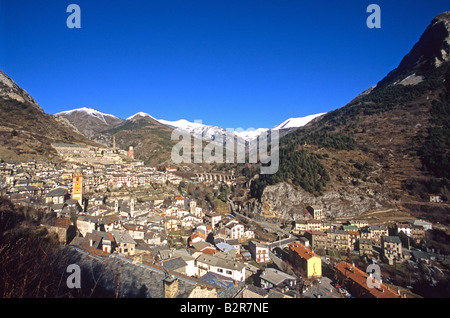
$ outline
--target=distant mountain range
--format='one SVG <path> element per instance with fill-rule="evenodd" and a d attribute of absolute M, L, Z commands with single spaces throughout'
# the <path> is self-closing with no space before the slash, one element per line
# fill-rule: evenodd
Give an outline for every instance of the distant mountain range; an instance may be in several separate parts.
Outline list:
<path fill-rule="evenodd" d="M 131 121 L 137 118 L 149 118 L 156 122 L 173 129 L 180 129 L 191 134 L 209 141 L 213 139 L 216 134 L 225 135 L 227 130 L 218 126 L 202 124 L 203 123 L 190 122 L 184 119 L 172 121 L 161 119 L 157 119 L 150 115 L 144 112 L 139 112 L 125 119 L 122 119 L 114 115 L 101 112 L 92 108 L 84 107 L 60 112 L 53 114 L 57 117 L 64 117 L 81 132 L 91 139 L 100 133 L 121 125 L 125 121 Z M 304 126 L 314 119 L 327 113 L 321 113 L 304 117 L 290 118 L 282 123 L 271 128 L 273 130 L 290 130 Z M 241 132 L 237 131 L 233 132 L 236 136 L 244 142 L 248 142 L 254 140 L 260 135 L 270 130 L 267 128 L 259 128 L 257 129 L 245 130 Z"/>
<path fill-rule="evenodd" d="M 206 142 L 215 142 L 227 147 L 226 136 L 231 133 L 222 127 L 187 121 L 183 119 L 173 121 L 157 119 L 145 112 L 139 112 L 125 119 L 120 118 L 114 115 L 101 112 L 92 108 L 84 107 L 65 111 L 54 114 L 55 118 L 62 118 L 66 120 L 85 136 L 110 148 L 115 138 L 116 146 L 125 150 L 130 146 L 134 146 L 136 158 L 143 160 L 150 164 L 170 164 L 170 152 L 176 141 L 171 140 L 172 130 L 179 129 Z M 235 143 L 239 148 L 235 149 L 243 149 L 262 134 L 267 134 L 270 129 L 264 128 L 232 132 Z M 297 118 L 291 118 L 271 129 L 280 131 L 280 136 L 305 125 L 324 114 L 318 114 Z"/>

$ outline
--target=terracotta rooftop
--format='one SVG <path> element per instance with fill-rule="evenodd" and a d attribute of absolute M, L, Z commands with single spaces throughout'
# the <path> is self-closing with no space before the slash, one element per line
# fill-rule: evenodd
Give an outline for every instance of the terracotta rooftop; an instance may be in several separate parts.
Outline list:
<path fill-rule="evenodd" d="M 369 275 L 358 268 L 349 264 L 345 262 L 341 262 L 335 266 L 335 269 L 345 277 L 349 279 L 353 282 L 357 284 L 363 291 L 377 298 L 401 298 L 401 295 L 394 291 L 389 289 L 387 285 L 381 283 L 379 288 L 374 287 L 370 289 L 367 283 L 367 278 Z"/>
<path fill-rule="evenodd" d="M 48 225 L 56 227 L 66 228 L 66 229 L 70 227 L 71 226 L 71 222 L 69 219 L 61 218 L 51 218 L 47 223 Z"/>
<path fill-rule="evenodd" d="M 308 248 L 298 242 L 293 242 L 288 245 L 291 250 L 296 252 L 299 256 L 306 260 L 307 260 L 313 257 L 318 257 L 320 256 L 313 252 Z"/>

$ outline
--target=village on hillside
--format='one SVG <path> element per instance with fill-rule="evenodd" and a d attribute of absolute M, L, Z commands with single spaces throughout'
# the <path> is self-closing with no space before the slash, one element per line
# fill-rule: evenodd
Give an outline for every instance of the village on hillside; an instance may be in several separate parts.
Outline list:
<path fill-rule="evenodd" d="M 146 286 L 146 297 L 241 298 L 393 298 L 426 297 L 420 290 L 434 290 L 442 296 L 450 294 L 450 257 L 441 251 L 424 244 L 433 229 L 433 223 L 423 219 L 406 220 L 389 225 L 376 224 L 376 220 L 354 219 L 339 223 L 328 218 L 323 206 L 309 205 L 307 211 L 311 218 L 294 222 L 290 225 L 274 223 L 267 227 L 264 223 L 249 219 L 235 211 L 218 211 L 184 191 L 180 184 L 203 184 L 217 191 L 222 187 L 237 187 L 238 178 L 211 178 L 207 180 L 202 176 L 186 179 L 178 175 L 175 168 L 150 167 L 135 159 L 132 147 L 128 152 L 68 144 L 54 145 L 64 163 L 56 163 L 32 160 L 25 162 L 1 162 L 0 167 L 2 195 L 15 204 L 42 209 L 49 216 L 42 226 L 57 234 L 62 245 L 77 252 L 81 260 L 101 264 L 106 272 L 119 262 L 123 265 L 121 295 L 136 295 L 136 286 Z M 114 290 L 114 282 L 105 280 L 103 288 Z"/>

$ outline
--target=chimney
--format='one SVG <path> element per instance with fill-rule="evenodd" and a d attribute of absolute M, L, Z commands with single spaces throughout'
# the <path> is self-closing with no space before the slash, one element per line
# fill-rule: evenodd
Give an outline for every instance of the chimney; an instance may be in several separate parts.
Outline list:
<path fill-rule="evenodd" d="M 173 276 L 169 276 L 165 278 L 163 282 L 164 290 L 164 298 L 174 298 L 177 296 L 178 292 L 178 279 Z"/>

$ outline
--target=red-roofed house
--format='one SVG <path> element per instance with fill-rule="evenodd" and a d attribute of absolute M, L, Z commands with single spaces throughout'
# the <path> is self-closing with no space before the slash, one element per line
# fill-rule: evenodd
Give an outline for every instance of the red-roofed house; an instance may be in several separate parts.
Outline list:
<path fill-rule="evenodd" d="M 213 255 L 218 252 L 217 251 L 213 245 L 207 242 L 196 242 L 198 243 L 193 243 L 192 246 L 193 249 L 198 251 L 202 253 L 203 254 Z"/>
<path fill-rule="evenodd" d="M 203 232 L 198 231 L 191 234 L 189 239 L 190 245 L 191 245 L 198 242 L 206 241 L 206 234 Z"/>
<path fill-rule="evenodd" d="M 335 266 L 336 271 L 336 275 L 337 281 L 353 295 L 359 298 L 402 298 L 402 296 L 391 289 L 387 286 L 381 282 L 377 282 L 366 273 L 354 266 L 345 262 L 341 262 Z M 368 283 L 368 276 L 371 283 Z"/>
<path fill-rule="evenodd" d="M 320 256 L 313 252 L 302 244 L 298 242 L 293 242 L 288 245 L 289 247 L 289 258 L 290 262 L 294 268 L 298 269 L 305 274 L 307 278 L 320 277 L 322 276 L 321 268 L 322 270 L 321 260 Z"/>
<path fill-rule="evenodd" d="M 175 199 L 175 204 L 178 206 L 183 206 L 183 208 L 185 204 L 185 200 L 184 197 L 181 196 L 177 196 Z"/>

